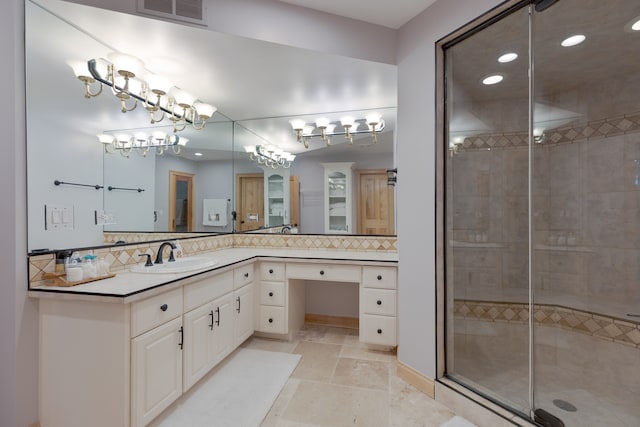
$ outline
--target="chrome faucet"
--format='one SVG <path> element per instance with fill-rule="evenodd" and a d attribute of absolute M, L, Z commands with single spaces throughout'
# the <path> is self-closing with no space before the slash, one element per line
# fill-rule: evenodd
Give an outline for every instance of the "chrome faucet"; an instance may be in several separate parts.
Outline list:
<path fill-rule="evenodd" d="M 160 246 L 157 252 L 156 258 L 154 264 L 162 264 L 163 262 L 163 253 L 164 247 L 168 245 L 169 246 L 171 247 L 170 258 L 169 256 L 168 262 L 174 262 L 175 260 L 173 252 L 173 250 L 177 248 L 175 244 L 173 242 L 169 241 L 164 241 Z"/>
<path fill-rule="evenodd" d="M 280 234 L 290 234 L 291 232 L 291 225 L 286 225 L 282 226 L 281 231 L 280 229 Z"/>

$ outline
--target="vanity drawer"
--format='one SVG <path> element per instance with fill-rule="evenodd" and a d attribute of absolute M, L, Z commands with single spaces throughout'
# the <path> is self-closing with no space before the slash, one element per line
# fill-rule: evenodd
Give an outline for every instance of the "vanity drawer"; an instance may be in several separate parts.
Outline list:
<path fill-rule="evenodd" d="M 396 289 L 397 287 L 397 267 L 388 267 L 366 266 L 363 269 L 363 286 L 373 288 Z"/>
<path fill-rule="evenodd" d="M 272 306 L 285 306 L 285 284 L 282 282 L 263 282 L 260 286 L 260 304 Z"/>
<path fill-rule="evenodd" d="M 366 315 L 362 315 L 360 319 L 360 341 L 371 344 L 390 346 L 397 346 L 396 335 L 396 317 L 386 316 Z"/>
<path fill-rule="evenodd" d="M 285 263 L 267 262 L 260 262 L 260 276 L 262 280 L 269 281 L 284 281 L 285 277 Z"/>
<path fill-rule="evenodd" d="M 135 337 L 160 325 L 182 315 L 183 311 L 183 297 L 182 288 L 179 288 L 138 302 L 132 303 L 131 312 L 131 336 Z"/>
<path fill-rule="evenodd" d="M 287 333 L 287 330 L 285 320 L 285 311 L 284 307 L 266 306 L 260 306 L 259 311 L 258 323 L 255 329 L 261 332 L 281 334 Z"/>
<path fill-rule="evenodd" d="M 241 267 L 234 269 L 234 289 L 238 289 L 252 282 L 254 274 L 254 265 L 252 262 L 251 264 Z"/>
<path fill-rule="evenodd" d="M 359 266 L 343 265 L 319 264 L 297 264 L 292 263 L 287 265 L 287 277 L 296 279 L 319 280 L 342 282 L 354 282 L 359 283 L 361 278 L 361 270 Z"/>
<path fill-rule="evenodd" d="M 187 312 L 213 300 L 233 290 L 233 271 L 228 271 L 184 286 L 184 311 Z"/>
<path fill-rule="evenodd" d="M 365 314 L 370 314 L 392 316 L 396 316 L 396 291 L 387 289 L 373 289 L 360 287 L 360 300 L 361 312 Z"/>

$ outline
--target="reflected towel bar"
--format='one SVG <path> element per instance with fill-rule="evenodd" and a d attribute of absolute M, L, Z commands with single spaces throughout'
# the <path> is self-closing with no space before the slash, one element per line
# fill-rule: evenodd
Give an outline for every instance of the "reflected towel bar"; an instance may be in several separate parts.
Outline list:
<path fill-rule="evenodd" d="M 116 190 L 117 190 L 136 191 L 140 193 L 146 190 L 139 188 L 126 188 L 109 186 L 107 187 L 109 191 Z"/>
<path fill-rule="evenodd" d="M 66 182 L 55 180 L 54 183 L 56 186 L 65 185 L 69 185 L 87 187 L 92 187 L 96 189 L 97 190 L 104 188 L 105 187 L 95 184 L 97 185 L 83 184 Z"/>

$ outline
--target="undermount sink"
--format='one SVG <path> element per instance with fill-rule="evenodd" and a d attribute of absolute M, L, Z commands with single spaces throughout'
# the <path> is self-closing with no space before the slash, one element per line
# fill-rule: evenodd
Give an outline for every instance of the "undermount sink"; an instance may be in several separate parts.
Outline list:
<path fill-rule="evenodd" d="M 198 256 L 183 258 L 177 259 L 172 262 L 165 260 L 163 264 L 155 264 L 152 266 L 144 266 L 144 264 L 138 264 L 129 271 L 136 273 L 167 274 L 172 273 L 185 273 L 215 266 L 218 262 L 210 257 Z"/>

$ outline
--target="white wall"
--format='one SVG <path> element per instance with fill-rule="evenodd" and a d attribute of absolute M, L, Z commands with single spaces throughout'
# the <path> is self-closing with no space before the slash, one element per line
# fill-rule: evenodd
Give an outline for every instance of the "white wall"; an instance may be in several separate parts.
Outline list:
<path fill-rule="evenodd" d="M 228 160 L 222 160 L 218 161 L 211 161 L 197 162 L 196 189 L 196 222 L 194 231 L 205 232 L 231 232 L 233 228 L 233 223 L 231 217 L 231 211 L 233 208 L 234 176 L 233 172 L 234 166 L 232 161 Z M 203 199 L 226 199 L 230 200 L 228 206 L 228 225 L 224 227 L 203 226 Z"/>
<path fill-rule="evenodd" d="M 28 426 L 37 420 L 37 384 L 38 376 L 37 367 L 38 355 L 37 302 L 27 298 L 26 231 L 26 190 L 24 64 L 24 4 L 22 0 L 8 0 L 3 3 L 3 12 L 0 17 L 0 46 L 5 59 L 0 66 L 0 126 L 4 133 L 3 154 L 0 158 L 0 179 L 3 185 L 1 191 L 3 201 L 0 205 L 0 237 L 2 244 L 0 291 L 0 352 L 0 425 L 9 427 L 16 426 Z"/>
<path fill-rule="evenodd" d="M 115 214 L 116 218 L 116 224 L 103 226 L 105 231 L 154 231 L 153 214 L 154 210 L 155 184 L 155 153 L 149 152 L 145 158 L 132 151 L 128 158 L 117 153 L 104 156 L 103 164 L 104 184 L 104 209 Z M 124 188 L 139 188 L 145 190 L 141 192 L 126 190 L 108 190 L 109 186 Z"/>
<path fill-rule="evenodd" d="M 435 42 L 503 1 L 497 0 L 439 0 L 400 29 L 398 41 L 398 102 L 397 151 L 398 181 L 397 187 L 398 211 L 399 281 L 399 342 L 398 357 L 401 362 L 432 378 L 436 378 L 436 319 L 435 180 L 435 133 L 436 129 L 435 76 Z"/>

